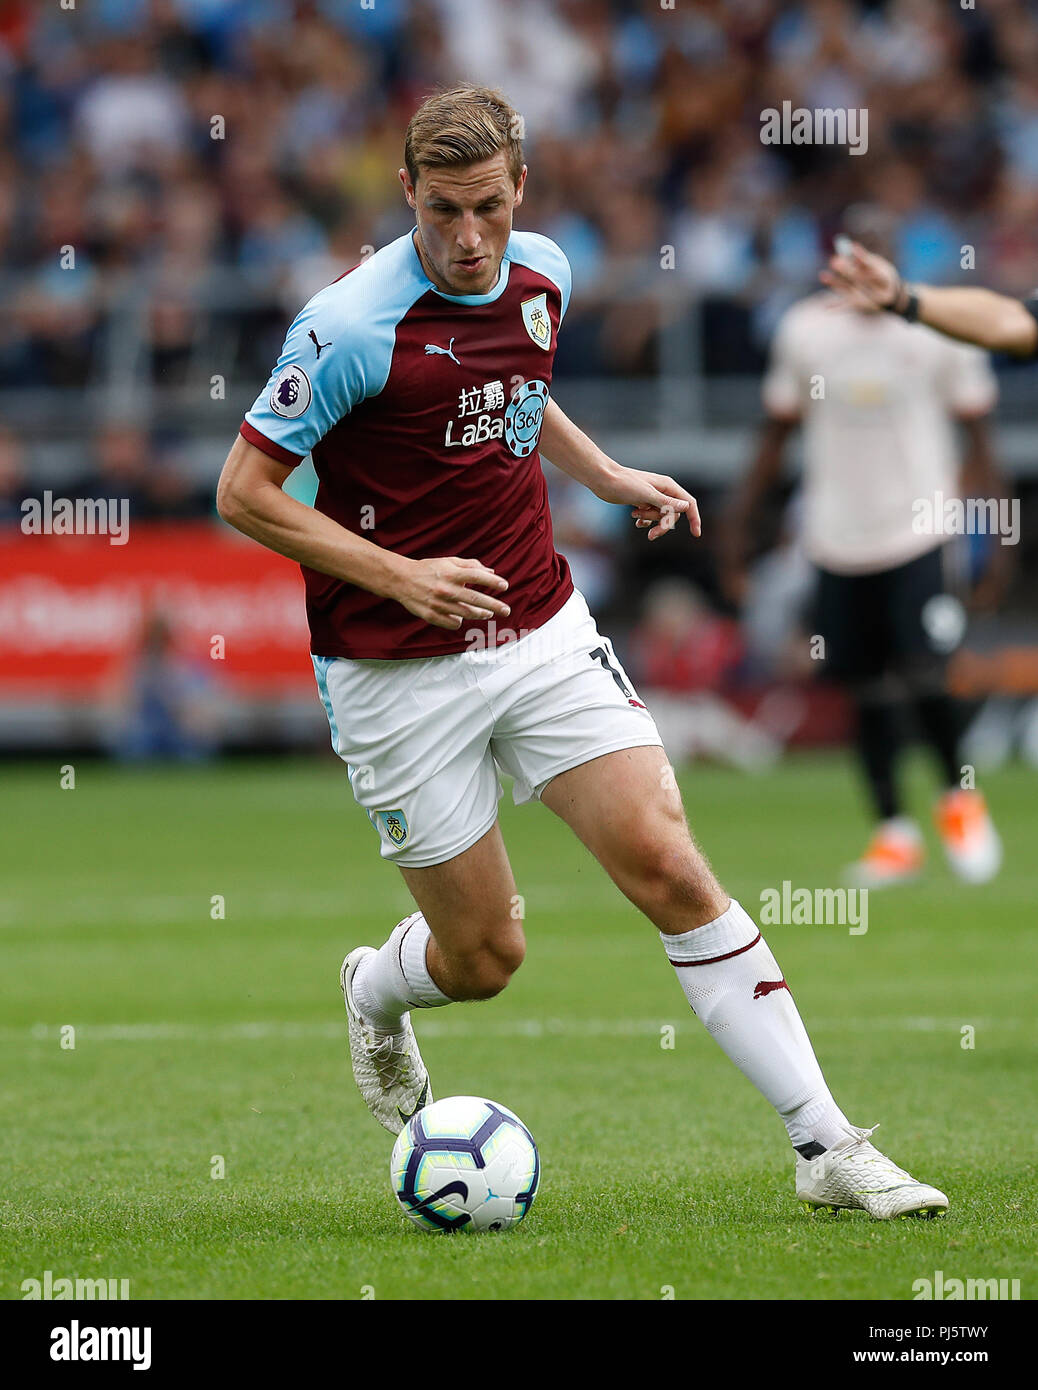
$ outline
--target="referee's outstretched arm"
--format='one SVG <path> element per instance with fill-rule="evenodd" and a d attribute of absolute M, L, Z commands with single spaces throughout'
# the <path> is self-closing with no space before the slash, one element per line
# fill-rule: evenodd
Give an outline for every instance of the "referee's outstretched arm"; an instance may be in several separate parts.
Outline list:
<path fill-rule="evenodd" d="M 892 263 L 842 235 L 836 239 L 837 249 L 819 278 L 852 306 L 866 312 L 890 312 L 924 324 L 948 336 L 993 351 L 1003 351 L 1022 356 L 1038 356 L 1038 297 L 1022 302 L 983 288 L 939 287 L 906 284 Z"/>

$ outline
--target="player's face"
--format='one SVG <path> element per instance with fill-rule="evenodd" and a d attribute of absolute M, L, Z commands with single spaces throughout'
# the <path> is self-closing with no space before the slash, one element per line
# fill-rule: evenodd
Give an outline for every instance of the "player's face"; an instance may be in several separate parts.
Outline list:
<path fill-rule="evenodd" d="M 522 201 L 527 166 L 523 167 L 518 184 L 514 184 L 503 151 L 490 160 L 458 168 L 420 168 L 417 185 L 412 185 L 405 169 L 399 171 L 408 204 L 415 210 L 417 223 L 417 245 L 426 272 L 437 288 L 448 294 L 485 294 L 495 286 L 512 227 L 513 211 Z"/>

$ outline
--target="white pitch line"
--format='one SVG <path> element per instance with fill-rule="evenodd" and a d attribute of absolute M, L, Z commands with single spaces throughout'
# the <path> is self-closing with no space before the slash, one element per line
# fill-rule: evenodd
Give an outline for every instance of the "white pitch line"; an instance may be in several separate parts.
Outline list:
<path fill-rule="evenodd" d="M 222 891 L 216 882 L 194 893 L 133 895 L 106 899 L 103 890 L 47 901 L 35 892 L 31 898 L 0 897 L 0 929 L 53 929 L 137 925 L 144 929 L 171 925 L 193 927 L 210 921 L 211 895 Z M 341 920 L 345 927 L 357 913 L 378 917 L 390 925 L 415 907 L 400 883 L 390 877 L 383 886 L 376 883 L 325 890 L 255 889 L 225 893 L 226 921 L 244 925 L 280 918 Z M 604 878 L 520 885 L 531 922 L 541 913 L 575 906 L 594 907 L 599 913 L 628 914 L 635 923 L 638 914 Z M 844 926 L 794 926 L 779 924 L 768 929 L 776 941 L 788 932 L 829 934 L 847 931 Z M 1021 879 L 1021 893 L 1009 892 L 1009 900 L 1033 903 L 1034 882 Z M 962 891 L 950 885 L 934 884 L 930 887 L 942 895 L 960 897 Z M 1005 874 L 999 886 L 1006 901 Z"/>
<path fill-rule="evenodd" d="M 291 1022 L 282 1019 L 224 1024 L 161 1022 L 153 1023 L 75 1024 L 77 1042 L 141 1042 L 184 1041 L 193 1042 L 313 1039 L 343 1039 L 344 1021 Z M 685 1016 L 674 1019 L 569 1019 L 561 1018 L 486 1020 L 418 1018 L 418 1032 L 422 1038 L 496 1038 L 610 1037 L 659 1036 L 663 1026 L 688 1034 L 702 1032 L 696 1021 Z M 886 1031 L 943 1032 L 958 1036 L 963 1019 L 922 1016 L 891 1016 L 878 1018 L 812 1018 L 812 1031 L 873 1028 Z M 0 1027 L 0 1042 L 58 1041 L 62 1024 L 38 1024 L 22 1028 Z M 1033 1019 L 1001 1017 L 997 1019 L 973 1018 L 968 1021 L 978 1030 L 1012 1030 L 1034 1027 Z"/>
<path fill-rule="evenodd" d="M 200 889 L 197 894 L 143 896 L 109 901 L 93 895 L 47 903 L 36 897 L 29 903 L 0 899 L 0 928 L 55 928 L 136 924 L 145 928 L 172 924 L 192 927 L 210 920 L 210 893 Z M 346 923 L 355 913 L 382 914 L 388 925 L 415 908 L 411 899 L 395 884 L 388 889 L 360 890 L 345 886 L 341 891 L 299 892 L 284 889 L 243 895 L 225 894 L 226 920 L 242 924 L 281 917 L 317 919 L 339 917 Z M 619 911 L 631 910 L 623 899 L 607 890 L 597 897 L 580 884 L 529 885 L 524 896 L 528 902 L 544 904 L 548 910 L 575 904 Z M 213 894 L 219 892 L 219 885 L 213 885 Z"/>

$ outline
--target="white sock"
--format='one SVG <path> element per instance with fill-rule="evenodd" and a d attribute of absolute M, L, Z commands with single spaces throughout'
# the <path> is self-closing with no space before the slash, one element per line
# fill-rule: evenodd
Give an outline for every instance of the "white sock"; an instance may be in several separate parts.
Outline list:
<path fill-rule="evenodd" d="M 372 956 L 365 958 L 354 974 L 352 986 L 353 1000 L 365 1022 L 380 1030 L 397 1031 L 404 1014 L 412 1007 L 423 1008 L 436 1007 L 452 1002 L 433 981 L 426 963 L 426 951 L 431 933 L 423 915 L 419 912 L 399 922 L 384 945 Z"/>
<path fill-rule="evenodd" d="M 660 935 L 692 1009 L 731 1060 L 776 1109 L 785 1124 L 794 1148 L 829 1148 L 851 1130 L 828 1090 L 806 1031 L 778 965 L 755 923 L 734 898 L 725 913 L 711 922 L 679 935 Z M 818 1149 L 804 1156 L 816 1157 Z"/>

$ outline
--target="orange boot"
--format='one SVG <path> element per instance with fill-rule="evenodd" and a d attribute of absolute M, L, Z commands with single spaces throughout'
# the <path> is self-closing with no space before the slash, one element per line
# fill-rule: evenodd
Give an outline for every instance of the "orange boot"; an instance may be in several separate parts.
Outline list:
<path fill-rule="evenodd" d="M 925 854 L 921 832 L 917 824 L 908 817 L 896 817 L 880 823 L 873 834 L 862 858 L 847 869 L 846 877 L 853 886 L 864 888 L 878 888 L 911 880 L 919 874 L 925 859 Z"/>
<path fill-rule="evenodd" d="M 981 883 L 989 881 L 997 874 L 1002 862 L 1002 844 L 986 806 L 984 798 L 979 791 L 954 788 L 939 799 L 934 812 L 935 821 L 949 865 L 958 877 L 968 882 Z"/>

